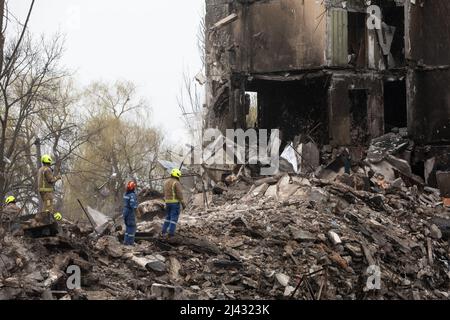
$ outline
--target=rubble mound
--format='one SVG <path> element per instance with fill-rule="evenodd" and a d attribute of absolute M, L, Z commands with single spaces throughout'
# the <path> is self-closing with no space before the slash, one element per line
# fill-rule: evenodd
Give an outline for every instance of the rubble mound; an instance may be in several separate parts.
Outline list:
<path fill-rule="evenodd" d="M 269 179 L 257 184 L 244 194 L 239 184 L 224 193 L 226 203 L 216 196 L 208 208 L 197 208 L 182 213 L 176 238 L 163 239 L 159 236 L 162 220 L 157 218 L 139 223 L 136 247 L 126 247 L 121 244 L 117 226 L 109 227 L 101 237 L 82 225 L 67 222 L 62 225 L 66 234 L 60 237 L 32 239 L 7 235 L 2 238 L 0 256 L 0 299 L 263 299 L 448 299 L 450 280 L 448 234 L 450 213 L 433 193 L 421 193 L 414 187 L 403 187 L 376 193 L 356 190 L 345 184 L 323 180 L 284 176 L 277 182 Z M 67 283 L 71 281 L 70 266 L 78 266 L 81 270 L 81 288 L 69 289 Z"/>

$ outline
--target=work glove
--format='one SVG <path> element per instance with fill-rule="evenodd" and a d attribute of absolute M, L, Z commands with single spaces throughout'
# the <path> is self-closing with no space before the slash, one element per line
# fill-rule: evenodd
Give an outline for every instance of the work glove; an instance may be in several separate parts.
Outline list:
<path fill-rule="evenodd" d="M 61 213 L 58 212 L 54 214 L 54 218 L 56 221 L 60 221 L 62 220 L 62 216 Z"/>

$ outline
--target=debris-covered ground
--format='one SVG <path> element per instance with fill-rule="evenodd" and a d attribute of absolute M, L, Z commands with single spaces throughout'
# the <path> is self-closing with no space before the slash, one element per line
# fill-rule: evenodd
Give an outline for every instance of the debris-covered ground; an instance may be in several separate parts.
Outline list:
<path fill-rule="evenodd" d="M 211 191 L 195 194 L 188 209 L 182 213 L 176 238 L 163 239 L 160 235 L 164 214 L 164 204 L 159 193 L 142 191 L 136 247 L 122 246 L 123 230 L 120 217 L 110 218 L 88 207 L 86 213 L 95 229 L 87 222 L 74 223 L 66 220 L 61 224 L 63 231 L 56 237 L 29 238 L 29 234 L 3 227 L 0 232 L 0 299 L 449 299 L 450 289 L 450 214 L 448 187 L 448 172 L 437 172 L 439 189 L 427 186 L 421 178 L 413 174 L 410 165 L 403 157 L 410 142 L 399 135 L 389 134 L 374 140 L 364 160 L 352 164 L 351 174 L 344 174 L 348 152 L 342 157 L 334 155 L 329 165 L 314 173 L 284 173 L 266 178 L 249 175 L 244 167 L 214 185 Z M 74 265 L 81 269 L 80 288 L 74 287 Z"/>
<path fill-rule="evenodd" d="M 448 235 L 450 211 L 444 207 L 435 193 L 404 187 L 379 193 L 360 192 L 342 183 L 286 176 L 250 188 L 245 182 L 239 182 L 225 194 L 216 196 L 208 209 L 195 208 L 183 213 L 177 237 L 169 240 L 159 239 L 161 219 L 138 223 L 138 244 L 132 249 L 121 245 L 117 236 L 120 232 L 112 228 L 105 231 L 111 234 L 98 237 L 84 224 L 63 223 L 65 235 L 55 238 L 29 239 L 17 236 L 6 235 L 1 245 L 0 271 L 2 275 L 0 286 L 0 299 L 262 299 L 449 299 L 450 279 Z M 69 265 L 77 265 L 82 269 L 81 290 L 67 290 L 66 282 L 71 273 L 65 273 Z M 380 267 L 381 290 L 367 290 L 369 266 Z M 423 205 L 422 197 L 437 205 Z"/>

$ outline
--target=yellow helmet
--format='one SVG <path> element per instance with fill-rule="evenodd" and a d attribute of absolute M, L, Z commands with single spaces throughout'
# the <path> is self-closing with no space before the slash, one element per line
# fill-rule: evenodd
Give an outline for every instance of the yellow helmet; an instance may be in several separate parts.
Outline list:
<path fill-rule="evenodd" d="M 53 162 L 53 161 L 50 155 L 43 155 L 41 158 L 41 162 L 45 164 L 50 164 L 50 166 Z"/>
<path fill-rule="evenodd" d="M 182 174 L 180 170 L 176 168 L 171 171 L 171 175 L 172 177 L 181 178 Z"/>
<path fill-rule="evenodd" d="M 54 218 L 57 222 L 58 221 L 62 220 L 62 216 L 61 213 L 57 212 L 54 214 Z"/>
<path fill-rule="evenodd" d="M 6 204 L 14 203 L 16 200 L 17 199 L 13 196 L 8 196 L 5 201 L 5 205 Z"/>

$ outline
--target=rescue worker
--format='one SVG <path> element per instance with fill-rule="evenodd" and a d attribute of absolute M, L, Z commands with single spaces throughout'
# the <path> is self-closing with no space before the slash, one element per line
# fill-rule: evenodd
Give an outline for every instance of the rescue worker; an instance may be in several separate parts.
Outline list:
<path fill-rule="evenodd" d="M 22 209 L 16 204 L 16 198 L 13 196 L 8 196 L 5 201 L 5 204 L 0 213 L 0 220 L 4 227 L 11 232 L 11 235 L 15 236 L 23 234 L 23 232 L 19 226 L 15 222 Z"/>
<path fill-rule="evenodd" d="M 13 196 L 8 196 L 5 201 L 5 205 L 2 210 L 5 215 L 5 220 L 11 221 L 14 218 L 19 214 L 20 210 L 16 203 L 16 198 Z"/>
<path fill-rule="evenodd" d="M 181 182 L 180 184 L 180 179 L 182 175 L 180 170 L 175 168 L 171 172 L 171 177 L 165 181 L 164 186 L 164 196 L 166 207 L 166 219 L 163 225 L 162 230 L 162 237 L 165 237 L 169 232 L 169 237 L 174 237 L 180 213 L 180 204 L 184 209 L 186 206 L 183 196 Z"/>
<path fill-rule="evenodd" d="M 57 175 L 55 176 L 51 167 L 53 162 L 51 156 L 47 155 L 43 155 L 41 158 L 42 165 L 38 172 L 38 189 L 43 205 L 42 210 L 44 215 L 38 218 L 39 222 L 50 223 L 51 217 L 53 214 L 53 218 L 57 221 L 61 220 L 62 216 L 60 212 L 55 212 L 53 203 L 54 197 L 54 186 L 57 181 L 61 180 L 61 176 Z"/>
<path fill-rule="evenodd" d="M 13 196 L 8 196 L 5 201 L 5 205 L 3 209 L 3 212 L 9 215 L 16 215 L 22 210 L 17 206 L 16 202 L 16 198 Z"/>
<path fill-rule="evenodd" d="M 136 210 L 138 207 L 138 201 L 136 191 L 136 184 L 133 180 L 127 183 L 127 190 L 123 197 L 124 201 L 123 215 L 124 221 L 126 228 L 124 239 L 124 245 L 133 246 L 135 242 L 136 224 Z"/>

